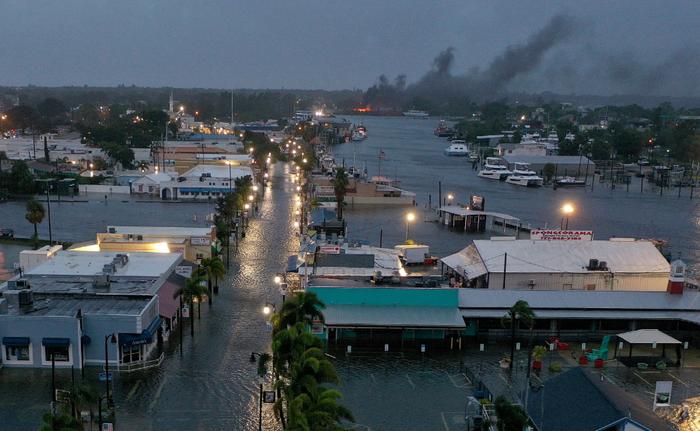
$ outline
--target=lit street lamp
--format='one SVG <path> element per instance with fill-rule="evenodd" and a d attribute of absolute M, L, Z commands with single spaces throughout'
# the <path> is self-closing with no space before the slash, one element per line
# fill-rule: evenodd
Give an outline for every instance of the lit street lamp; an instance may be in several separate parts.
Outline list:
<path fill-rule="evenodd" d="M 452 201 L 454 198 L 453 194 L 449 193 L 447 195 L 447 201 L 450 206 L 452 202 Z"/>
<path fill-rule="evenodd" d="M 409 238 L 409 224 L 415 220 L 415 213 L 411 212 L 410 212 L 408 213 L 407 213 L 405 218 L 406 220 L 406 238 L 405 236 L 406 242 L 407 242 Z"/>
<path fill-rule="evenodd" d="M 561 210 L 562 214 L 563 214 L 560 225 L 560 230 L 568 230 L 569 218 L 575 211 L 575 210 L 574 206 L 570 203 L 566 203 L 562 206 Z M 566 220 L 566 221 L 564 225 L 564 220 Z"/>

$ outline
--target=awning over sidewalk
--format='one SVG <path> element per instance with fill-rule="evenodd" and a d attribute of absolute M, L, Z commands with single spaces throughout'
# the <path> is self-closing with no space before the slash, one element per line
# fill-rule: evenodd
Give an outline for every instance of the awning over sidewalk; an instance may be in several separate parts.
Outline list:
<path fill-rule="evenodd" d="M 43 346 L 52 347 L 66 347 L 70 345 L 70 339 L 68 338 L 43 338 L 42 340 L 42 344 Z"/>
<path fill-rule="evenodd" d="M 680 344 L 682 342 L 656 329 L 642 329 L 633 331 L 617 334 L 619 338 L 630 344 L 655 344 L 659 345 L 672 344 Z"/>
<path fill-rule="evenodd" d="M 154 334 L 156 333 L 161 324 L 162 320 L 160 316 L 157 316 L 146 329 L 143 330 L 141 334 L 128 334 L 120 333 L 118 338 L 121 346 L 131 346 L 136 345 L 149 344 L 152 342 Z"/>
<path fill-rule="evenodd" d="M 351 305 L 333 305 L 323 309 L 326 327 L 344 327 L 348 328 L 357 327 L 381 327 L 404 328 L 459 329 L 467 327 L 458 308 L 444 307 L 377 306 Z"/>
<path fill-rule="evenodd" d="M 2 342 L 3 345 L 6 346 L 18 347 L 27 346 L 30 344 L 30 338 L 28 337 L 3 337 Z"/>

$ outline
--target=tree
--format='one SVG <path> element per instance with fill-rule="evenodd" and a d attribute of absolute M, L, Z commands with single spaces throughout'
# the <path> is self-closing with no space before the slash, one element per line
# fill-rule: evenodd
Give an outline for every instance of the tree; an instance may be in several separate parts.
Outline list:
<path fill-rule="evenodd" d="M 336 173 L 334 179 L 333 177 L 332 183 L 337 204 L 337 220 L 343 220 L 343 210 L 344 200 L 347 190 L 348 182 L 348 178 L 345 169 L 341 167 L 336 169 Z"/>
<path fill-rule="evenodd" d="M 131 167 L 134 159 L 134 151 L 125 144 L 123 144 L 112 142 L 99 142 L 98 145 L 114 162 L 120 163 L 123 167 L 127 168 Z"/>
<path fill-rule="evenodd" d="M 549 183 L 552 179 L 556 172 L 556 166 L 552 163 L 546 163 L 543 168 L 543 176 L 544 174 L 545 181 Z"/>
<path fill-rule="evenodd" d="M 326 305 L 320 300 L 314 292 L 305 291 L 298 293 L 291 298 L 285 301 L 280 311 L 273 316 L 274 330 L 278 331 L 295 325 L 301 323 L 305 325 L 309 325 L 313 324 L 314 320 L 324 321 L 322 310 Z"/>
<path fill-rule="evenodd" d="M 498 396 L 494 402 L 496 413 L 498 419 L 497 426 L 498 431 L 522 431 L 528 422 L 528 414 L 519 406 L 511 404 L 504 396 Z"/>
<path fill-rule="evenodd" d="M 189 303 L 191 327 L 191 335 L 194 336 L 194 301 L 197 300 L 198 304 L 201 304 L 203 298 L 207 293 L 207 288 L 202 285 L 203 279 L 200 275 L 195 273 L 194 275 L 187 280 L 185 286 L 178 289 L 173 295 L 174 298 L 181 297 L 184 301 Z"/>
<path fill-rule="evenodd" d="M 207 278 L 208 301 L 210 306 L 212 303 L 213 290 L 212 287 L 212 279 L 215 279 L 215 290 L 218 290 L 218 278 L 223 276 L 225 273 L 225 268 L 222 261 L 217 257 L 210 258 L 205 258 L 201 260 L 200 265 L 201 274 Z"/>
<path fill-rule="evenodd" d="M 25 217 L 27 221 L 33 224 L 34 230 L 33 240 L 34 242 L 34 249 L 38 249 L 38 234 L 37 225 L 43 221 L 45 214 L 44 208 L 42 204 L 34 199 L 30 199 L 26 204 L 26 212 Z"/>
<path fill-rule="evenodd" d="M 510 347 L 510 362 L 509 366 L 512 370 L 514 360 L 515 342 L 517 326 L 521 323 L 530 328 L 534 325 L 535 314 L 526 300 L 518 300 L 508 311 L 502 318 L 502 324 L 505 326 L 509 324 L 511 328 Z"/>
<path fill-rule="evenodd" d="M 25 105 L 19 105 L 11 108 L 6 114 L 11 125 L 16 129 L 20 130 L 21 134 L 24 134 L 26 129 L 34 126 L 38 118 L 37 112 L 31 106 Z"/>
<path fill-rule="evenodd" d="M 64 413 L 60 413 L 55 415 L 50 412 L 45 412 L 42 417 L 42 423 L 39 428 L 39 431 L 75 431 L 83 429 L 81 425 L 76 419 L 69 415 Z"/>
<path fill-rule="evenodd" d="M 40 115 L 43 122 L 48 130 L 50 130 L 54 124 L 65 121 L 65 115 L 68 110 L 64 103 L 57 99 L 49 96 L 37 105 L 37 110 Z"/>
<path fill-rule="evenodd" d="M 150 166 L 148 162 L 143 160 L 138 162 L 137 162 L 135 166 L 139 171 L 144 172 L 148 171 Z"/>

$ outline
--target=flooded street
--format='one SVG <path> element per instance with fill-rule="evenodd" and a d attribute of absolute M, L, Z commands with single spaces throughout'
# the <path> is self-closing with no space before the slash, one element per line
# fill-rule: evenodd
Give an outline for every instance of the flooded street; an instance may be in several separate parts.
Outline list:
<path fill-rule="evenodd" d="M 195 320 L 195 338 L 190 337 L 187 321 L 180 355 L 178 330 L 165 345 L 165 358 L 160 368 L 142 372 L 117 374 L 114 386 L 118 430 L 255 430 L 258 418 L 258 383 L 255 364 L 249 362 L 251 352 L 270 351 L 269 331 L 261 310 L 266 301 L 280 303 L 281 297 L 272 280 L 275 274 L 285 268 L 288 256 L 297 252 L 298 243 L 291 218 L 294 184 L 289 181 L 287 164 L 276 164 L 271 185 L 266 189 L 257 218 L 252 219 L 245 238 L 231 260 L 231 268 L 211 308 L 203 303 L 201 320 Z M 472 239 L 491 236 L 453 232 L 433 222 L 435 212 L 427 209 L 430 194 L 436 207 L 439 180 L 444 194 L 451 193 L 463 204 L 471 193 L 485 196 L 487 209 L 511 214 L 534 226 L 559 226 L 559 208 L 564 201 L 574 202 L 577 210 L 569 226 L 594 230 L 596 237 L 627 236 L 668 239 L 675 256 L 680 255 L 697 269 L 698 199 L 690 200 L 686 188 L 679 199 L 675 191 L 665 192 L 663 197 L 646 185 L 644 194 L 639 192 L 639 183 L 613 190 L 599 182 L 594 189 L 528 189 L 478 178 L 464 158 L 449 158 L 441 154 L 448 143 L 432 134 L 436 119 L 420 120 L 401 118 L 362 118 L 371 138 L 361 143 L 341 145 L 332 149 L 337 161 L 366 167 L 370 175 L 378 174 L 377 154 L 384 150 L 388 160 L 382 161 L 382 174 L 401 179 L 401 187 L 417 193 L 417 221 L 410 227 L 413 240 L 431 245 L 431 252 L 441 257 L 465 247 Z M 494 368 L 502 351 L 497 347 L 479 355 L 473 346 L 462 354 L 426 352 L 382 353 L 331 351 L 342 382 L 343 402 L 354 412 L 357 422 L 355 429 L 390 430 L 421 429 L 463 430 L 464 400 L 472 385 L 463 373 L 465 364 L 484 369 Z M 75 196 L 75 202 L 51 202 L 54 240 L 77 242 L 91 240 L 108 225 L 209 226 L 206 216 L 214 211 L 214 203 L 141 202 L 127 196 L 89 196 Z M 51 377 L 50 370 L 25 370 L 6 368 L 0 371 L 0 430 L 36 430 L 42 413 L 49 409 Z M 403 216 L 409 208 L 350 208 L 346 211 L 349 237 L 378 244 L 381 231 L 384 247 L 391 247 L 405 239 Z M 24 218 L 24 202 L 0 203 L 0 226 L 14 229 L 17 236 L 30 236 L 33 228 Z M 21 247 L 0 244 L 0 268 L 11 268 Z M 264 430 L 279 429 L 270 405 L 264 406 Z M 60 370 L 58 387 L 70 386 L 70 371 Z M 97 368 L 86 368 L 85 379 L 96 381 Z M 40 237 L 48 237 L 47 222 L 40 225 Z"/>

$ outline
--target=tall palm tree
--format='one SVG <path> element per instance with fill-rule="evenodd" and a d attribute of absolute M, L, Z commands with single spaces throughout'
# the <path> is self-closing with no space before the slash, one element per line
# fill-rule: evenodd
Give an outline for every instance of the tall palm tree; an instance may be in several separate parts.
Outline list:
<path fill-rule="evenodd" d="M 191 327 L 191 335 L 194 336 L 194 304 L 195 298 L 200 305 L 203 298 L 207 293 L 207 288 L 202 285 L 203 279 L 201 276 L 195 273 L 194 275 L 187 280 L 185 286 L 178 289 L 173 295 L 174 298 L 182 297 L 182 299 L 189 303 Z"/>
<path fill-rule="evenodd" d="M 337 431 L 347 429 L 341 425 L 342 421 L 354 421 L 353 416 L 349 409 L 341 405 L 337 402 L 343 395 L 337 390 L 316 385 L 312 387 L 309 393 L 303 393 L 294 398 L 290 404 L 289 415 L 289 430 L 322 430 Z"/>
<path fill-rule="evenodd" d="M 343 217 L 343 209 L 344 201 L 347 189 L 349 183 L 347 174 L 344 168 L 336 168 L 335 176 L 331 182 L 333 186 L 337 204 L 337 219 L 342 221 Z"/>
<path fill-rule="evenodd" d="M 295 325 L 298 323 L 302 323 L 306 325 L 311 325 L 314 320 L 325 321 L 321 310 L 326 307 L 323 302 L 319 300 L 316 294 L 312 292 L 305 291 L 297 294 L 284 302 L 279 312 L 274 315 L 272 319 L 273 325 L 273 332 L 281 330 Z"/>
<path fill-rule="evenodd" d="M 29 199 L 26 204 L 26 212 L 25 217 L 27 221 L 33 224 L 34 230 L 34 234 L 33 238 L 34 242 L 34 249 L 37 249 L 38 245 L 38 234 L 37 225 L 43 221 L 45 214 L 44 208 L 42 204 L 34 199 Z"/>
<path fill-rule="evenodd" d="M 139 171 L 144 172 L 148 171 L 149 167 L 149 163 L 146 161 L 143 160 L 136 163 L 136 167 Z"/>
<path fill-rule="evenodd" d="M 223 262 L 219 256 L 213 256 L 210 260 L 209 268 L 208 270 L 209 276 L 213 277 L 213 288 L 215 293 L 218 293 L 219 287 L 218 282 L 220 278 L 224 277 L 226 270 L 225 266 Z"/>
<path fill-rule="evenodd" d="M 536 316 L 534 312 L 530 307 L 527 301 L 523 300 L 518 300 L 507 312 L 502 318 L 502 322 L 503 326 L 510 325 L 511 329 L 510 344 L 510 362 L 509 366 L 512 370 L 514 360 L 515 342 L 517 326 L 521 323 L 531 329 L 534 324 L 534 321 Z"/>

